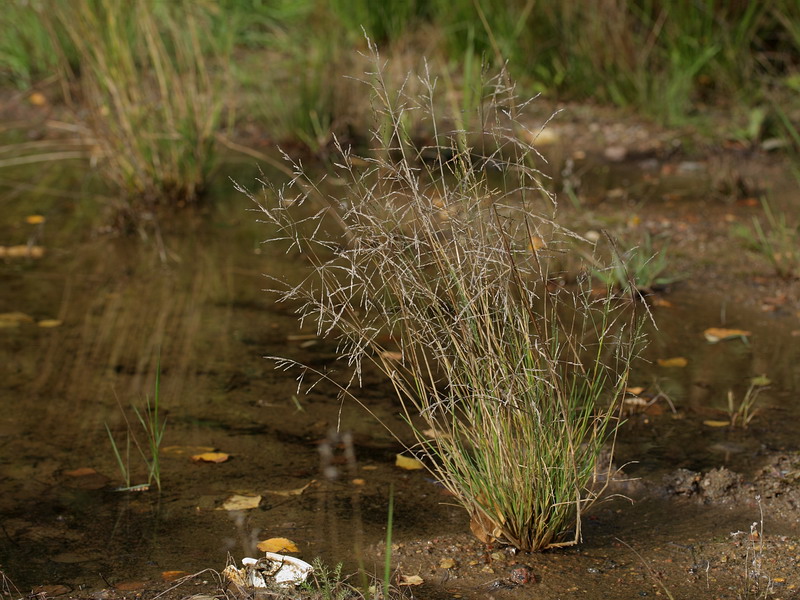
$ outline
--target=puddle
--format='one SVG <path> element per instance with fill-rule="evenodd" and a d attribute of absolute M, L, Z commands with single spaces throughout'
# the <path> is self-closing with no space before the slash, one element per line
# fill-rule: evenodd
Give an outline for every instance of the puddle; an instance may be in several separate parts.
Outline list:
<path fill-rule="evenodd" d="M 298 397 L 293 374 L 275 370 L 265 356 L 288 356 L 323 367 L 334 357 L 335 346 L 299 329 L 291 307 L 273 302 L 264 275 L 293 275 L 306 268 L 302 258 L 268 253 L 258 243 L 267 235 L 245 199 L 225 186 L 215 207 L 162 230 L 163 249 L 152 239 L 77 236 L 68 211 L 49 213 L 42 240 L 47 255 L 35 260 L 0 263 L 0 312 L 20 311 L 32 319 L 0 330 L 0 406 L 0 478 L 2 482 L 0 548 L 2 570 L 22 591 L 47 583 L 92 590 L 131 581 L 159 580 L 162 571 L 222 570 L 228 557 L 254 556 L 258 540 L 284 536 L 299 545 L 302 558 L 380 569 L 390 483 L 394 485 L 395 536 L 407 564 L 438 538 L 482 558 L 486 552 L 467 536 L 468 519 L 423 472 L 403 472 L 393 466 L 400 445 L 359 407 L 340 403 L 334 388 L 323 386 Z M 797 316 L 787 311 L 767 312 L 740 304 L 735 295 L 696 283 L 679 286 L 668 297 L 672 307 L 654 307 L 658 329 L 650 332 L 651 343 L 631 382 L 667 394 L 651 410 L 629 414 L 618 439 L 617 461 L 628 475 L 658 486 L 662 477 L 680 467 L 703 473 L 720 466 L 753 478 L 771 452 L 797 451 L 800 369 Z M 615 537 L 646 538 L 651 530 L 670 527 L 655 542 L 715 535 L 732 527 L 732 516 L 709 521 L 697 506 L 688 511 L 661 497 L 647 499 L 629 511 L 624 505 L 602 508 L 587 523 L 586 546 L 525 559 L 561 582 L 577 564 L 600 577 L 612 551 L 622 552 Z M 130 408 L 152 395 L 160 364 L 160 408 L 167 421 L 161 460 L 162 493 L 111 491 L 123 483 L 105 426 L 125 445 L 124 412 L 140 438 L 139 426 Z M 765 373 L 773 383 L 759 401 L 760 411 L 746 431 L 703 425 L 704 421 L 724 418 L 728 389 L 741 398 L 750 378 Z M 380 418 L 403 432 L 390 387 L 368 372 L 362 396 Z M 751 330 L 748 344 L 737 339 L 709 345 L 702 332 L 713 325 Z M 217 510 L 231 494 L 263 496 L 258 508 L 247 511 Z M 192 462 L 191 455 L 211 448 L 231 455 L 220 464 Z M 131 484 L 147 482 L 145 467 L 134 448 L 130 455 Z M 16 243 L 25 243 L 25 232 L 8 222 L 1 231 Z M 658 367 L 657 358 L 685 356 L 685 368 Z M 351 434 L 355 461 L 348 459 L 349 443 L 332 433 L 337 427 Z M 62 325 L 44 329 L 36 321 L 57 319 Z M 646 218 L 664 208 L 660 205 L 642 209 Z M 686 515 L 680 527 L 674 525 L 676 510 Z"/>

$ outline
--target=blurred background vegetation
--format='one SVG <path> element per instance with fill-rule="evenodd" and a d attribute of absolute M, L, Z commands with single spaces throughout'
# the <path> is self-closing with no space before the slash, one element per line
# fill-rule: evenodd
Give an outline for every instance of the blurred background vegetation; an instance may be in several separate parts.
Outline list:
<path fill-rule="evenodd" d="M 521 0 L 155 0 L 7 0 L 0 26 L 0 87 L 23 91 L 60 81 L 64 101 L 81 107 L 94 143 L 103 149 L 102 156 L 136 156 L 135 164 L 116 165 L 111 180 L 145 197 L 164 189 L 171 198 L 191 199 L 201 192 L 213 164 L 213 148 L 221 132 L 236 127 L 259 131 L 263 142 L 324 155 L 334 134 L 355 142 L 369 143 L 369 87 L 357 84 L 368 68 L 365 35 L 377 43 L 397 78 L 391 84 L 414 93 L 414 74 L 427 68 L 447 86 L 450 115 L 472 104 L 480 91 L 482 71 L 506 65 L 522 96 L 540 94 L 547 100 L 614 105 L 672 127 L 690 125 L 717 138 L 755 143 L 768 137 L 781 139 L 786 147 L 800 148 L 800 4 L 795 0 L 576 0 L 569 2 Z"/>

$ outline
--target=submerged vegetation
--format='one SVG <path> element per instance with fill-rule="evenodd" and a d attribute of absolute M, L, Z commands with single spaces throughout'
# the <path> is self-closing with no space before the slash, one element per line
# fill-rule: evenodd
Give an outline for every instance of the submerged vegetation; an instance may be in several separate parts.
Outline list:
<path fill-rule="evenodd" d="M 517 137 L 519 101 L 504 72 L 485 87 L 491 92 L 477 107 L 483 129 L 477 135 L 436 129 L 433 145 L 416 147 L 406 126 L 409 112 L 438 124 L 435 81 L 425 76 L 418 83 L 425 92 L 417 97 L 389 89 L 376 47 L 372 46 L 375 68 L 371 76 L 377 122 L 384 125 L 374 136 L 381 143 L 374 158 L 358 158 L 338 144 L 337 175 L 347 191 L 327 198 L 329 209 L 308 213 L 304 204 L 322 194 L 297 163 L 293 183 L 285 189 L 267 188 L 264 197 L 251 194 L 276 232 L 272 242 L 286 244 L 310 259 L 315 269 L 303 284 L 280 289 L 282 299 L 302 302 L 301 318 L 315 321 L 321 334 L 339 338 L 341 357 L 355 368 L 354 380 L 360 380 L 363 363 L 371 363 L 384 373 L 394 387 L 416 441 L 414 448 L 429 458 L 429 469 L 469 512 L 475 534 L 486 541 L 499 540 L 529 551 L 578 542 L 581 537 L 581 515 L 602 489 L 611 462 L 601 456 L 616 432 L 619 403 L 640 338 L 636 313 L 620 313 L 610 297 L 594 299 L 588 284 L 569 289 L 551 285 L 553 261 L 567 241 L 577 237 L 552 221 L 553 200 L 540 184 L 534 148 Z"/>

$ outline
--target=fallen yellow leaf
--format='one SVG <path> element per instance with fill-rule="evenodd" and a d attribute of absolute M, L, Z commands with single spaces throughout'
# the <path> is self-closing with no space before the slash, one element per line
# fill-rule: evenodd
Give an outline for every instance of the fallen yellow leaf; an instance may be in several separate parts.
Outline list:
<path fill-rule="evenodd" d="M 316 480 L 311 480 L 306 484 L 302 487 L 288 490 L 266 490 L 266 493 L 272 494 L 285 497 L 297 496 L 303 494 L 311 485 L 316 483 Z"/>
<path fill-rule="evenodd" d="M 200 462 L 221 463 L 226 461 L 230 458 L 229 454 L 221 452 L 205 452 L 205 453 L 194 455 L 190 459 L 195 462 Z"/>
<path fill-rule="evenodd" d="M 17 327 L 20 323 L 27 322 L 33 322 L 33 318 L 26 314 L 21 312 L 9 312 L 7 313 L 0 313 L 0 328 L 4 328 Z"/>
<path fill-rule="evenodd" d="M 15 246 L 0 246 L 0 258 L 40 258 L 44 255 L 45 251 L 43 247 L 34 245 L 30 246 L 26 245 L 19 245 Z"/>
<path fill-rule="evenodd" d="M 57 319 L 43 319 L 37 323 L 39 327 L 46 328 L 53 328 L 58 327 L 62 325 L 62 321 Z"/>
<path fill-rule="evenodd" d="M 711 343 L 716 343 L 724 340 L 738 338 L 744 339 L 752 334 L 749 330 L 718 328 L 713 327 L 707 329 L 703 332 L 707 341 Z"/>
<path fill-rule="evenodd" d="M 295 543 L 286 538 L 271 538 L 257 543 L 257 549 L 263 552 L 280 553 L 295 553 L 299 552 L 299 549 Z"/>
<path fill-rule="evenodd" d="M 25 217 L 25 222 L 28 224 L 35 225 L 40 224 L 45 222 L 45 217 L 41 215 L 36 214 Z"/>
<path fill-rule="evenodd" d="M 415 470 L 424 469 L 424 465 L 417 459 L 412 457 L 407 457 L 397 453 L 396 458 L 395 466 L 407 470 Z"/>
<path fill-rule="evenodd" d="M 530 241 L 529 247 L 528 249 L 533 252 L 536 252 L 541 249 L 547 247 L 546 243 L 541 237 L 537 236 L 531 236 Z"/>
<path fill-rule="evenodd" d="M 401 575 L 399 579 L 399 586 L 415 586 L 423 584 L 424 580 L 420 576 L 416 575 L 411 575 L 409 576 L 405 575 Z"/>
<path fill-rule="evenodd" d="M 214 447 L 198 446 L 185 446 L 173 445 L 160 448 L 160 453 L 163 454 L 176 456 L 180 456 L 188 454 L 198 454 L 216 451 Z"/>
<path fill-rule="evenodd" d="M 704 420 L 703 424 L 710 427 L 727 427 L 731 425 L 730 421 L 724 420 Z"/>
<path fill-rule="evenodd" d="M 673 358 L 660 359 L 662 358 L 657 359 L 658 365 L 664 367 L 676 367 L 681 368 L 687 366 L 688 362 L 686 358 L 682 357 L 671 357 Z"/>
<path fill-rule="evenodd" d="M 225 500 L 219 510 L 226 510 L 230 511 L 237 510 L 247 510 L 259 507 L 262 498 L 260 495 L 256 496 L 246 496 L 234 494 Z"/>
<path fill-rule="evenodd" d="M 28 97 L 28 101 L 34 106 L 38 106 L 40 107 L 47 104 L 47 100 L 45 96 L 40 92 L 34 92 Z"/>

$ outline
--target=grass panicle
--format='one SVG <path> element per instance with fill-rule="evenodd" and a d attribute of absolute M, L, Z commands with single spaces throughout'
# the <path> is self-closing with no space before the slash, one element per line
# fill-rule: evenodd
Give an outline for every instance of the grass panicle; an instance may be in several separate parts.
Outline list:
<path fill-rule="evenodd" d="M 365 362 L 377 366 L 392 383 L 420 451 L 429 457 L 431 471 L 482 527 L 485 539 L 498 539 L 528 551 L 577 542 L 581 537 L 581 514 L 596 500 L 610 462 L 601 456 L 617 431 L 619 402 L 640 337 L 635 306 L 624 311 L 609 297 L 594 299 L 587 280 L 570 289 L 552 283 L 551 263 L 576 236 L 553 221 L 555 201 L 542 187 L 538 152 L 516 134 L 524 128 L 515 118 L 523 106 L 504 72 L 497 76 L 476 108 L 480 136 L 460 129 L 441 131 L 433 114 L 436 80 L 422 76 L 420 97 L 388 89 L 377 48 L 370 44 L 375 69 L 366 76 L 375 99 L 376 122 L 385 126 L 374 135 L 378 148 L 373 157 L 355 158 L 349 149 L 337 143 L 336 177 L 345 183 L 344 190 L 329 195 L 295 164 L 295 179 L 285 188 L 252 195 L 275 234 L 269 240 L 305 255 L 314 267 L 304 283 L 275 285 L 284 300 L 301 304 L 299 319 L 315 321 L 320 334 L 338 337 L 341 356 L 353 369 L 351 384 L 358 383 Z M 413 145 L 406 124 L 410 112 L 422 114 L 434 130 L 433 144 L 422 149 Z M 326 197 L 326 205 L 313 207 L 308 199 Z"/>

